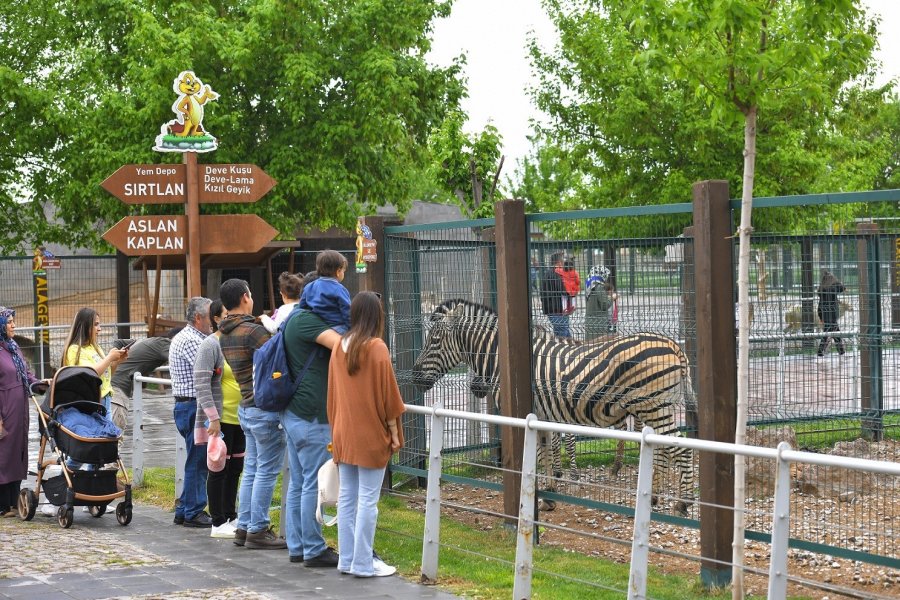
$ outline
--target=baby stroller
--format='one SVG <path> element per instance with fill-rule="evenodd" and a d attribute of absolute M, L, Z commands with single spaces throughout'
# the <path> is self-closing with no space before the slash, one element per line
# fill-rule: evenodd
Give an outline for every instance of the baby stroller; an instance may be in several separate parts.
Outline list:
<path fill-rule="evenodd" d="M 51 504 L 58 507 L 56 515 L 59 525 L 64 528 L 72 527 L 75 506 L 87 506 L 91 515 L 100 518 L 113 500 L 124 497 L 124 501 L 117 504 L 115 512 L 118 523 L 126 527 L 132 520 L 132 496 L 130 480 L 118 453 L 118 437 L 84 437 L 67 428 L 59 419 L 63 410 L 77 410 L 86 415 L 99 414 L 105 417 L 106 409 L 100 402 L 101 380 L 94 369 L 88 367 L 66 366 L 57 371 L 42 404 L 32 395 L 39 417 L 40 448 L 37 463 L 37 482 L 34 490 L 24 488 L 20 493 L 18 510 L 21 520 L 30 521 L 35 515 L 42 486 L 46 497 Z M 43 460 L 48 442 L 53 456 L 47 460 Z M 117 464 L 117 469 L 103 469 L 109 463 Z M 74 460 L 82 464 L 81 469 L 70 466 Z M 117 478 L 121 470 L 122 482 Z"/>

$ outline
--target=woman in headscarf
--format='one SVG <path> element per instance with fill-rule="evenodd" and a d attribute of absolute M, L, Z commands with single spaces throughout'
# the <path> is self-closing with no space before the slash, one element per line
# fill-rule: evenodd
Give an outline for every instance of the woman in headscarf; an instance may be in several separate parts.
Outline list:
<path fill-rule="evenodd" d="M 31 394 L 31 386 L 40 382 L 28 369 L 18 344 L 14 341 L 15 329 L 15 310 L 0 306 L 0 516 L 16 516 L 18 499 L 21 483 L 27 475 L 29 415 L 29 398 Z"/>

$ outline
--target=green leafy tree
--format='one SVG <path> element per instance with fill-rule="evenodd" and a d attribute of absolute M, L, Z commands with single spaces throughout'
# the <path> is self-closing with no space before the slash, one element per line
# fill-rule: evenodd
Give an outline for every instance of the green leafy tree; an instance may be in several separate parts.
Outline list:
<path fill-rule="evenodd" d="M 711 101 L 707 85 L 700 85 L 687 66 L 707 46 L 714 46 L 722 37 L 699 40 L 688 54 L 675 56 L 658 49 L 649 49 L 644 23 L 661 9 L 656 3 L 637 3 L 558 1 L 544 3 L 560 34 L 560 47 L 545 52 L 534 39 L 529 50 L 540 81 L 534 92 L 535 104 L 549 116 L 537 141 L 565 158 L 565 169 L 583 174 L 572 182 L 574 187 L 542 210 L 554 210 L 628 206 L 690 202 L 690 184 L 701 179 L 725 179 L 734 191 L 743 187 L 743 146 L 742 115 L 738 109 L 723 109 Z M 897 158 L 885 150 L 897 135 L 889 132 L 887 114 L 895 114 L 899 107 L 891 86 L 872 91 L 863 87 L 874 66 L 869 53 L 875 29 L 863 22 L 840 43 L 815 54 L 823 67 L 799 89 L 777 87 L 764 98 L 765 109 L 758 119 L 757 166 L 754 188 L 756 196 L 790 195 L 826 191 L 849 191 L 882 187 L 885 179 L 858 177 L 843 179 L 835 175 L 842 159 L 836 153 L 841 146 L 859 148 L 853 168 L 861 174 L 896 171 Z M 756 215 L 755 228 L 766 231 L 795 231 L 812 223 L 847 221 L 868 208 L 855 205 L 852 215 L 830 207 L 824 216 L 821 207 L 804 210 L 770 209 Z M 676 235 L 690 222 L 687 218 L 662 217 L 615 221 L 602 229 L 601 236 Z M 857 90 L 869 112 L 847 104 L 848 90 Z M 864 55 L 861 60 L 835 60 L 829 56 L 837 51 L 853 54 L 858 48 Z M 855 127 L 864 127 L 870 122 L 867 139 L 857 141 Z M 780 5 L 779 14 L 793 14 L 797 2 Z M 721 87 L 724 74 L 704 82 Z M 698 3 L 696 11 L 708 11 L 710 3 Z M 869 116 L 883 113 L 880 127 Z M 797 73 L 792 64 L 785 66 L 786 73 Z M 685 11 L 677 1 L 671 10 Z M 710 35 L 706 28 L 696 36 Z M 781 29 L 775 43 L 781 45 Z"/>
<path fill-rule="evenodd" d="M 175 162 L 181 157 L 156 153 L 151 148 L 161 125 L 172 118 L 172 81 L 182 70 L 191 69 L 221 97 L 206 106 L 205 127 L 220 140 L 218 151 L 201 157 L 200 162 L 257 163 L 279 183 L 256 205 L 204 205 L 203 212 L 256 212 L 289 237 L 299 228 L 339 226 L 351 227 L 356 216 L 389 202 L 404 210 L 409 204 L 415 180 L 408 173 L 427 169 L 427 137 L 465 93 L 458 64 L 439 69 L 425 63 L 433 20 L 449 14 L 450 2 L 429 0 L 314 0 L 307 2 L 260 0 L 221 0 L 206 2 L 143 0 L 60 0 L 35 4 L 9 2 L 0 16 L 0 48 L 6 57 L 0 68 L 0 124 L 9 142 L 1 151 L 0 201 L 20 214 L 17 229 L 23 239 L 100 247 L 99 233 L 130 210 L 101 190 L 99 183 L 123 164 Z M 156 214 L 180 212 L 178 205 L 132 208 Z M 32 217 L 51 205 L 50 223 L 34 223 Z M 7 252 L 17 245 L 0 241 Z"/>
<path fill-rule="evenodd" d="M 696 2 L 692 0 L 673 0 L 648 3 L 639 10 L 631 3 L 611 1 L 604 5 L 623 11 L 633 32 L 645 41 L 645 49 L 638 54 L 638 62 L 688 82 L 710 109 L 712 120 L 729 125 L 743 124 L 743 158 L 738 279 L 739 329 L 737 443 L 744 443 L 746 434 L 749 349 L 749 273 L 752 200 L 756 170 L 758 117 L 770 107 L 804 101 L 815 113 L 830 105 L 847 76 L 864 75 L 874 44 L 873 32 L 863 12 L 847 0 L 797 0 L 783 3 L 770 0 L 735 0 L 727 2 Z M 733 546 L 733 598 L 743 598 L 744 511 L 735 509 L 735 540 Z M 744 506 L 745 462 L 743 456 L 735 456 L 735 507 Z"/>
<path fill-rule="evenodd" d="M 502 139 L 497 129 L 490 123 L 478 134 L 468 134 L 463 131 L 466 117 L 461 111 L 452 111 L 431 136 L 429 142 L 433 163 L 433 177 L 440 187 L 451 196 L 468 218 L 492 217 L 494 213 L 493 198 L 500 190 L 495 187 L 501 166 L 500 150 Z"/>

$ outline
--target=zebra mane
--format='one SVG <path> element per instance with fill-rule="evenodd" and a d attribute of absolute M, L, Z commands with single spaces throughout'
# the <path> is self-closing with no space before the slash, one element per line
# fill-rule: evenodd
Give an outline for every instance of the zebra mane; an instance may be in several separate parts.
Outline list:
<path fill-rule="evenodd" d="M 429 320 L 434 321 L 439 319 L 453 311 L 457 306 L 461 304 L 475 309 L 479 312 L 483 312 L 492 315 L 497 315 L 494 310 L 486 305 L 460 298 L 457 298 L 444 301 L 434 309 Z"/>

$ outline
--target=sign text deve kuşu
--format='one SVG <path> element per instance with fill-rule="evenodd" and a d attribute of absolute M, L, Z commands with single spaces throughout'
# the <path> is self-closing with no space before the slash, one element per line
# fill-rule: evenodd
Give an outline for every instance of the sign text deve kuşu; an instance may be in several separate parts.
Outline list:
<path fill-rule="evenodd" d="M 120 168 L 100 184 L 104 189 L 127 204 L 176 204 L 186 202 L 186 164 L 154 165 L 129 164 Z M 200 204 L 221 203 L 252 203 L 257 201 L 274 187 L 276 182 L 258 166 L 250 164 L 198 164 L 197 171 L 199 192 L 198 196 Z"/>

